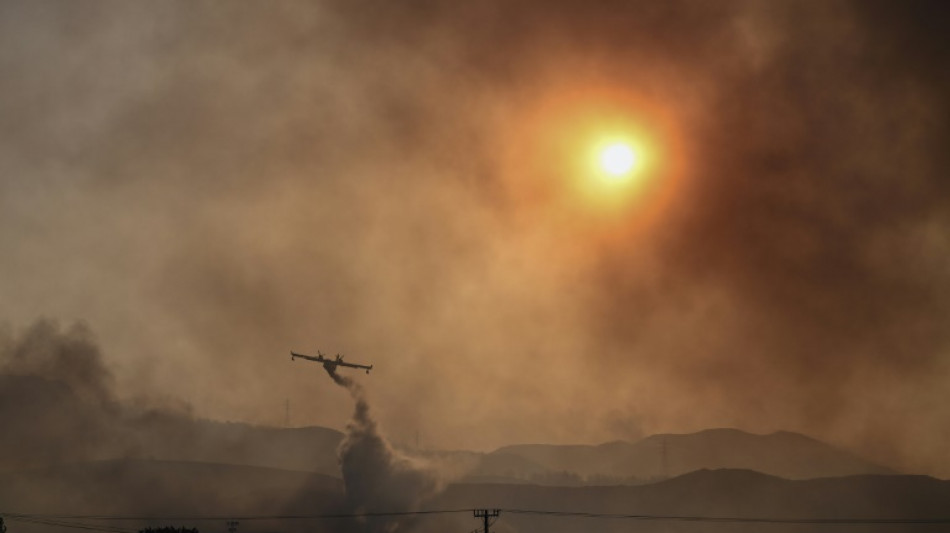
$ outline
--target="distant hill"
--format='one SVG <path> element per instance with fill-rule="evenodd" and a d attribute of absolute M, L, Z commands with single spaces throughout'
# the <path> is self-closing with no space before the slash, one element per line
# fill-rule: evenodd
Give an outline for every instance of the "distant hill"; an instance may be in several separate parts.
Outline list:
<path fill-rule="evenodd" d="M 125 406 L 99 388 L 79 387 L 38 376 L 0 375 L 0 417 L 4 431 L 0 431 L 0 471 L 122 458 L 201 462 L 263 467 L 341 476 L 336 452 L 344 436 L 338 431 L 322 427 L 278 428 L 195 419 L 183 412 Z M 685 435 L 656 435 L 634 443 L 618 441 L 599 445 L 520 445 L 503 447 L 491 453 L 404 450 L 433 460 L 449 481 L 528 483 L 559 486 L 642 484 L 702 469 L 736 468 L 753 470 L 791 479 L 800 479 L 867 474 L 888 474 L 893 472 L 806 436 L 789 432 L 755 435 L 733 429 L 713 429 Z"/>
<path fill-rule="evenodd" d="M 337 458 L 337 449 L 344 436 L 339 431 L 322 427 L 280 428 L 254 426 L 241 423 L 226 423 L 203 420 L 190 421 L 183 429 L 180 422 L 168 427 L 153 427 L 154 435 L 143 443 L 139 455 L 150 458 L 170 460 L 223 463 L 312 472 L 340 477 L 340 469 Z"/>
<path fill-rule="evenodd" d="M 495 453 L 488 454 L 468 451 L 432 451 L 402 450 L 407 454 L 419 457 L 429 462 L 437 471 L 441 472 L 444 479 L 449 482 L 462 481 L 480 483 L 543 483 L 543 479 L 551 476 L 550 470 L 532 461 L 515 454 Z"/>
<path fill-rule="evenodd" d="M 746 469 L 791 479 L 801 479 L 868 474 L 894 474 L 891 470 L 869 462 L 847 452 L 800 434 L 788 432 L 778 432 L 766 435 L 757 435 L 734 429 L 711 429 L 689 434 L 665 434 L 652 436 L 635 443 L 617 441 L 600 445 L 517 445 L 500 448 L 493 454 L 516 455 L 555 472 L 570 472 L 589 480 L 602 480 L 641 481 L 671 477 L 701 469 Z"/>
<path fill-rule="evenodd" d="M 653 435 L 635 443 L 618 441 L 597 445 L 509 445 L 487 454 L 474 452 L 412 452 L 435 460 L 448 474 L 448 480 L 461 479 L 472 482 L 530 483 L 561 486 L 628 484 L 641 484 L 704 469 L 747 469 L 790 479 L 805 479 L 870 474 L 895 474 L 890 470 L 864 460 L 852 454 L 801 434 L 786 432 L 758 435 L 734 429 L 711 429 L 695 433 Z M 148 426 L 155 434 L 141 450 L 140 456 L 159 459 L 224 463 L 286 469 L 340 476 L 336 450 L 343 437 L 342 433 L 328 428 L 312 427 L 283 429 L 197 420 L 183 426 L 180 421 L 166 426 L 153 423 Z"/>
<path fill-rule="evenodd" d="M 789 480 L 745 470 L 701 470 L 668 480 L 640 486 L 546 487 L 533 485 L 463 484 L 452 486 L 432 505 L 449 509 L 470 506 L 476 501 L 478 507 L 526 510 L 663 516 L 803 519 L 840 519 L 844 518 L 897 519 L 950 518 L 950 482 L 923 476 L 873 475 L 805 480 Z M 547 533 L 568 533 L 576 531 L 627 532 L 740 532 L 801 533 L 858 531 L 867 532 L 925 531 L 930 532 L 946 531 L 946 525 L 903 524 L 850 526 L 838 524 L 777 524 L 562 517 L 503 512 L 498 521 L 509 531 L 543 531 Z M 438 524 L 442 530 L 463 530 L 470 521 L 457 519 Z"/>
<path fill-rule="evenodd" d="M 325 475 L 256 467 L 206 463 L 143 460 L 108 460 L 0 473 L 0 501 L 5 512 L 92 516 L 103 515 L 145 517 L 259 515 L 311 514 L 317 512 L 341 512 L 344 506 L 342 480 Z M 185 520 L 160 520 L 154 521 L 123 521 L 118 523 L 121 527 L 133 530 L 157 524 L 200 526 L 201 530 L 222 531 L 220 521 L 210 524 Z M 10 532 L 53 531 L 57 530 L 16 521 L 7 521 Z M 263 521 L 257 526 L 287 531 L 286 524 Z"/>
<path fill-rule="evenodd" d="M 922 476 L 870 475 L 804 480 L 789 480 L 745 470 L 699 470 L 673 479 L 637 486 L 559 487 L 519 484 L 464 483 L 452 485 L 432 500 L 422 504 L 423 509 L 505 508 L 494 529 L 497 533 L 538 531 L 564 533 L 576 531 L 623 532 L 696 532 L 749 533 L 765 531 L 772 533 L 874 531 L 945 531 L 945 525 L 845 526 L 841 525 L 733 523 L 564 517 L 519 513 L 511 510 L 558 511 L 641 515 L 798 519 L 838 519 L 842 518 L 901 519 L 950 518 L 950 482 Z M 342 481 L 318 474 L 254 467 L 201 463 L 125 460 L 91 462 L 0 474 L 0 498 L 4 512 L 155 517 L 151 520 L 119 523 L 126 530 L 163 523 L 197 526 L 207 533 L 224 529 L 220 518 L 210 523 L 184 519 L 169 520 L 162 517 L 307 516 L 347 512 Z M 240 526 L 248 531 L 315 531 L 356 532 L 361 528 L 335 519 L 295 519 L 254 521 Z M 470 511 L 413 518 L 407 530 L 422 533 L 472 530 L 475 526 Z M 55 529 L 9 521 L 12 533 L 44 533 Z"/>

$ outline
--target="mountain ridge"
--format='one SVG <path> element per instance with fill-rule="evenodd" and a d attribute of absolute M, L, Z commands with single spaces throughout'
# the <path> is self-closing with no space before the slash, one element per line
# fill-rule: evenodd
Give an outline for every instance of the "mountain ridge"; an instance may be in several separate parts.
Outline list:
<path fill-rule="evenodd" d="M 587 525 L 590 518 L 542 516 L 551 511 L 665 517 L 710 517 L 797 519 L 947 519 L 946 501 L 950 501 L 950 482 L 926 476 L 890 475 L 863 475 L 803 480 L 791 480 L 742 469 L 703 469 L 665 480 L 634 486 L 626 485 L 565 487 L 530 484 L 455 482 L 426 503 L 424 509 L 501 508 L 505 526 L 514 531 L 544 530 L 550 533 L 569 533 Z M 320 474 L 224 464 L 136 459 L 85 462 L 26 471 L 0 473 L 0 499 L 9 513 L 63 513 L 166 517 L 183 516 L 298 516 L 349 513 L 342 479 Z M 420 532 L 462 531 L 471 521 L 471 513 L 434 516 Z M 662 519 L 636 522 L 638 532 L 696 531 L 686 522 Z M 279 520 L 258 522 L 265 530 L 310 531 L 318 522 L 288 522 Z M 596 521 L 596 530 L 608 533 L 630 531 L 630 520 L 603 519 Z M 748 533 L 762 530 L 760 523 L 729 522 L 727 530 Z M 803 530 L 800 524 L 772 523 L 768 531 L 792 533 Z M 841 525 L 807 527 L 808 532 L 841 532 Z M 28 529 L 17 522 L 17 531 L 48 531 L 48 527 Z M 942 531 L 917 525 L 913 531 Z M 145 527 L 149 520 L 144 518 L 134 527 Z M 539 511 L 541 515 L 511 510 Z M 903 531 L 898 524 L 888 531 Z"/>
<path fill-rule="evenodd" d="M 733 468 L 753 470 L 790 479 L 803 479 L 864 474 L 896 474 L 893 470 L 871 462 L 806 435 L 788 431 L 778 431 L 766 434 L 756 434 L 733 428 L 712 428 L 692 433 L 651 435 L 635 442 L 615 441 L 593 445 L 524 444 L 504 446 L 491 452 L 519 455 L 554 471 L 570 471 L 584 477 L 609 476 L 646 480 L 672 477 L 699 469 Z"/>

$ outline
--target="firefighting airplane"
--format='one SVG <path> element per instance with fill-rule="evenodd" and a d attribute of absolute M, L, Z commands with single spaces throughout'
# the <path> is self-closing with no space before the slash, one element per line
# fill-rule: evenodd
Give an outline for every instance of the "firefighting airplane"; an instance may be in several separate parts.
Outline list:
<path fill-rule="evenodd" d="M 291 351 L 292 360 L 300 358 L 321 363 L 329 371 L 333 371 L 338 366 L 365 369 L 367 374 L 373 367 L 373 365 L 364 365 L 345 362 L 342 355 L 338 354 L 336 355 L 335 359 L 325 358 L 323 353 L 318 350 L 316 357 L 297 353 Z"/>

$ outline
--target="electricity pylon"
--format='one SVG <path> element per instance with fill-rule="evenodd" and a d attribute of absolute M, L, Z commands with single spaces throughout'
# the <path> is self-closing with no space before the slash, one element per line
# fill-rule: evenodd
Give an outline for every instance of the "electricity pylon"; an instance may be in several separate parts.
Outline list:
<path fill-rule="evenodd" d="M 489 521 L 490 518 L 496 518 L 500 515 L 500 510 L 496 509 L 491 510 L 487 509 L 475 509 L 474 512 L 474 518 L 483 518 L 483 533 L 489 533 L 490 522 Z"/>

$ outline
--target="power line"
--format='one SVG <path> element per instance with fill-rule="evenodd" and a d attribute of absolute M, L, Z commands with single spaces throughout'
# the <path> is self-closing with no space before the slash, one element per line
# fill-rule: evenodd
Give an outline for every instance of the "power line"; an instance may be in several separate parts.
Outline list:
<path fill-rule="evenodd" d="M 638 520 L 702 522 L 733 523 L 763 523 L 786 524 L 932 524 L 950 524 L 950 518 L 937 518 L 923 519 L 901 518 L 892 519 L 884 518 L 778 518 L 756 517 L 724 517 L 704 516 L 621 514 L 561 511 L 528 510 L 522 509 L 500 509 L 504 512 L 514 514 L 565 517 Z"/>
<path fill-rule="evenodd" d="M 9 515 L 4 516 L 13 521 L 60 527 L 97 531 L 101 531 L 111 533 L 135 533 L 135 530 L 93 524 L 89 524 L 78 522 L 71 522 L 59 520 L 43 519 Z"/>
<path fill-rule="evenodd" d="M 950 518 L 790 518 L 677 515 L 630 514 L 585 512 L 577 511 L 554 511 L 530 509 L 502 508 L 498 511 L 512 514 L 569 518 L 616 519 L 651 521 L 668 521 L 734 523 L 791 524 L 855 524 L 859 525 L 890 524 L 950 524 Z M 339 513 L 294 515 L 222 515 L 208 516 L 196 515 L 162 516 L 98 515 L 17 514 L 0 512 L 0 516 L 4 516 L 16 520 L 52 521 L 60 520 L 133 521 L 165 521 L 278 520 L 306 520 L 385 517 L 471 513 L 479 510 L 469 508 L 463 509 L 442 509 L 390 512 Z M 118 533 L 124 533 L 127 530 L 109 529 Z M 73 523 L 76 527 L 92 525 Z"/>
<path fill-rule="evenodd" d="M 98 530 L 105 530 L 121 532 L 132 531 L 120 527 L 95 524 L 90 524 L 81 522 L 69 521 L 58 518 L 47 516 L 14 514 L 4 513 L 3 516 L 8 519 L 16 521 L 54 524 L 67 527 L 88 528 L 94 528 Z"/>
<path fill-rule="evenodd" d="M 463 509 L 427 510 L 392 512 L 333 513 L 323 514 L 293 515 L 190 515 L 143 516 L 123 515 L 77 515 L 55 514 L 19 514 L 7 513 L 0 511 L 0 516 L 35 518 L 44 519 L 67 519 L 113 521 L 180 521 L 263 520 L 293 520 L 347 518 L 363 518 L 445 514 L 473 512 L 471 508 Z"/>
<path fill-rule="evenodd" d="M 109 528 L 103 528 L 92 526 L 66 522 L 26 519 L 19 519 L 10 517 L 10 521 L 18 522 L 51 526 L 58 527 L 62 527 L 100 531 L 106 531 L 112 533 L 120 533 L 120 530 Z M 121 530 L 123 532 L 126 530 Z"/>

